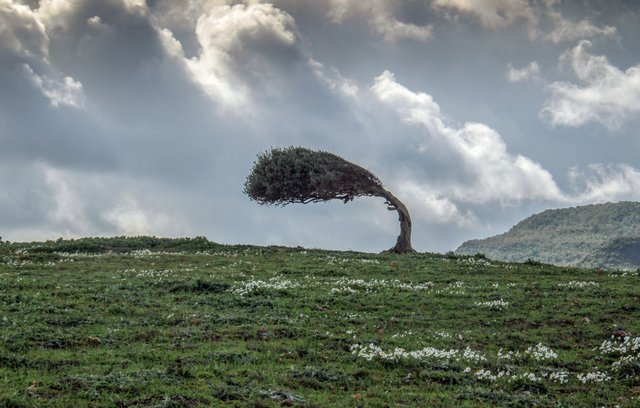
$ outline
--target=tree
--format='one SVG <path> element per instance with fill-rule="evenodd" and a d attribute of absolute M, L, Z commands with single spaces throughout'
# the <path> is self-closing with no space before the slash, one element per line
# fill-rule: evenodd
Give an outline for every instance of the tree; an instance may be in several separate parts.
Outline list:
<path fill-rule="evenodd" d="M 244 192 L 253 200 L 261 204 L 285 205 L 293 203 L 305 204 L 339 199 L 347 203 L 356 197 L 367 196 L 384 198 L 389 210 L 399 212 L 400 232 L 395 246 L 388 251 L 399 253 L 415 252 L 411 244 L 411 221 L 409 213 L 405 205 L 383 186 L 382 182 L 371 172 L 336 155 L 328 152 L 311 150 L 299 147 L 283 148 L 276 148 L 258 155 L 258 159 L 254 162 L 253 167 L 244 184 Z"/>

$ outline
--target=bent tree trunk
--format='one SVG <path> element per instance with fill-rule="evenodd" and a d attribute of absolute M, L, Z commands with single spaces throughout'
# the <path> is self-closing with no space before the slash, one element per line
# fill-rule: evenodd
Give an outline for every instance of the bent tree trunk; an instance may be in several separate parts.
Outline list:
<path fill-rule="evenodd" d="M 385 199 L 388 206 L 387 208 L 391 211 L 395 210 L 399 213 L 400 229 L 400 233 L 397 239 L 397 241 L 394 247 L 388 250 L 388 252 L 399 253 L 410 253 L 417 252 L 412 248 L 411 241 L 411 236 L 412 222 L 407 208 L 400 200 L 387 190 L 383 189 L 380 196 Z"/>

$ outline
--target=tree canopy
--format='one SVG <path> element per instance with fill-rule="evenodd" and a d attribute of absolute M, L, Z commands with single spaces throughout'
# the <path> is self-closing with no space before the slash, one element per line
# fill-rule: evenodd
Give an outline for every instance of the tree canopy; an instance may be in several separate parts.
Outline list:
<path fill-rule="evenodd" d="M 284 149 L 276 148 L 259 155 L 245 183 L 245 193 L 252 199 L 261 204 L 285 205 L 292 203 L 302 203 L 319 202 L 337 199 L 347 202 L 359 196 L 370 196 L 375 195 L 383 189 L 382 184 L 378 178 L 366 169 L 349 162 L 332 153 L 321 151 L 314 151 L 299 147 L 291 147 Z"/>
<path fill-rule="evenodd" d="M 312 150 L 300 147 L 291 147 L 287 148 L 275 148 L 258 155 L 258 159 L 254 162 L 253 167 L 244 184 L 244 192 L 253 200 L 261 204 L 285 205 L 293 203 L 305 203 L 321 202 L 337 199 L 348 202 L 359 196 L 377 196 L 385 199 L 389 210 L 397 210 L 400 218 L 401 232 L 398 241 L 392 252 L 414 252 L 410 242 L 411 222 L 408 211 L 402 202 L 385 189 L 381 181 L 371 172 L 332 153 Z"/>

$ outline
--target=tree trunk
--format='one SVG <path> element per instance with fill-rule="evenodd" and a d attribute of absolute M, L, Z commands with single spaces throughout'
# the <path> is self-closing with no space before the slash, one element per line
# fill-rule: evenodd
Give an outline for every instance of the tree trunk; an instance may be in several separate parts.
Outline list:
<path fill-rule="evenodd" d="M 387 204 L 390 211 L 396 210 L 399 214 L 400 228 L 400 233 L 397 239 L 397 241 L 394 247 L 388 250 L 388 252 L 399 253 L 410 253 L 417 252 L 412 248 L 411 241 L 411 236 L 412 222 L 408 210 L 404 204 L 389 191 L 383 189 L 381 196 L 386 199 Z"/>

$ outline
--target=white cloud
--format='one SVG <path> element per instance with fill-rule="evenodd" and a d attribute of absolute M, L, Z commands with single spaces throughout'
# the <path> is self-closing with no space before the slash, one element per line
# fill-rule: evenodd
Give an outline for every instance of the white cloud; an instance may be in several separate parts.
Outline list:
<path fill-rule="evenodd" d="M 146 185 L 142 185 L 136 180 L 117 178 L 107 174 L 84 174 L 40 163 L 37 168 L 44 181 L 43 189 L 47 189 L 54 204 L 46 212 L 47 224 L 43 228 L 49 232 L 42 237 L 49 238 L 56 235 L 70 237 L 74 237 L 108 233 L 112 235 L 166 235 L 171 236 L 184 235 L 189 229 L 182 217 L 170 209 L 170 200 L 166 199 L 159 205 L 158 192 Z"/>
<path fill-rule="evenodd" d="M 623 200 L 636 200 L 640 198 L 640 170 L 637 169 L 627 164 L 609 165 L 597 164 L 593 164 L 588 167 L 588 173 L 586 174 L 574 168 L 569 170 L 569 175 L 572 183 L 576 189 L 582 190 L 570 199 L 573 203 L 580 204 L 599 202 L 605 202 Z"/>
<path fill-rule="evenodd" d="M 600 35 L 608 37 L 612 37 L 616 35 L 617 31 L 615 27 L 606 25 L 601 27 L 596 26 L 590 21 L 586 19 L 575 22 L 569 20 L 565 18 L 559 13 L 550 8 L 547 12 L 555 25 L 554 29 L 543 38 L 556 44 L 567 41 L 574 41 L 588 38 Z"/>
<path fill-rule="evenodd" d="M 330 6 L 330 10 L 328 16 L 332 22 L 336 23 L 340 23 L 344 20 L 345 16 L 348 12 L 356 3 L 351 0 L 329 0 Z"/>
<path fill-rule="evenodd" d="M 91 27 L 98 30 L 102 29 L 106 26 L 105 25 L 102 21 L 101 17 L 96 15 L 87 19 L 87 24 Z"/>
<path fill-rule="evenodd" d="M 291 45 L 296 42 L 296 36 L 292 29 L 295 25 L 293 17 L 269 4 L 261 4 L 257 3 L 247 5 L 241 4 L 231 5 L 224 5 L 211 8 L 208 14 L 199 16 L 196 31 L 203 47 L 207 50 L 212 49 L 229 52 L 242 41 L 243 37 L 270 36 L 280 43 Z"/>
<path fill-rule="evenodd" d="M 412 217 L 414 221 L 421 220 L 429 223 L 444 224 L 454 223 L 461 226 L 470 225 L 474 224 L 477 220 L 473 212 L 461 213 L 457 206 L 449 199 L 434 191 L 428 186 L 421 185 L 417 182 L 409 180 L 405 180 L 398 183 L 398 193 L 409 203 L 411 208 L 416 209 L 412 213 Z"/>
<path fill-rule="evenodd" d="M 440 108 L 430 95 L 420 92 L 416 93 L 403 86 L 395 81 L 395 77 L 390 71 L 385 71 L 375 79 L 374 84 L 371 88 L 375 95 L 382 101 L 391 104 L 403 117 L 406 121 L 416 123 L 421 123 L 428 126 L 431 132 L 439 132 L 444 126 L 440 112 Z"/>
<path fill-rule="evenodd" d="M 391 72 L 386 71 L 376 78 L 371 90 L 384 107 L 396 113 L 405 124 L 419 129 L 403 129 L 396 133 L 403 134 L 420 133 L 419 127 L 425 131 L 416 155 L 405 162 L 395 174 L 392 185 L 411 210 L 416 220 L 432 224 L 447 223 L 468 227 L 478 224 L 478 219 L 472 211 L 460 211 L 461 206 L 475 208 L 496 202 L 503 206 L 513 206 L 524 201 L 538 201 L 552 203 L 556 205 L 582 205 L 587 203 L 640 199 L 640 170 L 626 164 L 610 165 L 595 164 L 588 166 L 588 172 L 581 172 L 575 167 L 569 169 L 569 178 L 573 190 L 565 192 L 559 188 L 550 172 L 540 164 L 525 156 L 509 152 L 506 143 L 496 131 L 483 124 L 470 122 L 460 126 L 451 126 L 438 105 L 429 94 L 413 91 L 398 83 Z M 409 138 L 394 140 L 395 146 L 401 146 L 409 142 Z M 430 170 L 415 171 L 423 167 Z"/>
<path fill-rule="evenodd" d="M 154 18 L 159 21 L 160 26 L 172 29 L 193 31 L 197 22 L 198 17 L 207 13 L 211 8 L 231 4 L 233 1 L 221 0 L 185 0 L 178 2 L 174 0 L 157 0 L 152 7 Z"/>
<path fill-rule="evenodd" d="M 136 198 L 126 193 L 115 206 L 103 212 L 102 217 L 116 229 L 117 233 L 130 236 L 145 235 L 155 235 L 159 233 L 165 233 L 174 234 L 179 233 L 179 228 L 175 228 L 176 221 L 164 213 L 147 208 L 140 204 Z"/>
<path fill-rule="evenodd" d="M 23 67 L 33 82 L 49 100 L 51 104 L 55 107 L 62 105 L 66 105 L 74 108 L 83 110 L 85 109 L 84 100 L 84 95 L 81 83 L 68 76 L 58 80 L 51 79 L 46 76 L 36 74 L 28 64 L 24 64 Z"/>
<path fill-rule="evenodd" d="M 337 69 L 333 68 L 328 68 L 323 64 L 309 57 L 308 63 L 312 71 L 318 79 L 328 87 L 331 91 L 339 93 L 343 96 L 352 97 L 356 96 L 359 90 L 357 82 L 353 80 L 343 77 Z"/>
<path fill-rule="evenodd" d="M 83 2 L 83 0 L 40 0 L 38 8 L 34 12 L 38 17 L 39 20 L 49 29 L 65 26 L 68 20 L 64 17 L 73 13 Z"/>
<path fill-rule="evenodd" d="M 608 25 L 598 26 L 588 19 L 573 21 L 564 17 L 556 8 L 558 1 L 550 0 L 532 3 L 526 0 L 434 0 L 433 7 L 440 10 L 453 11 L 473 16 L 485 27 L 496 29 L 515 25 L 513 24 L 524 22 L 531 39 L 540 38 L 557 44 L 563 42 L 590 38 L 596 36 L 614 37 L 617 33 L 617 28 Z M 542 36 L 541 29 L 539 25 L 545 18 L 549 19 L 553 28 L 549 32 Z"/>
<path fill-rule="evenodd" d="M 68 76 L 62 75 L 51 66 L 49 59 L 49 51 L 50 41 L 40 14 L 27 6 L 8 0 L 0 0 L 0 54 L 6 62 L 20 65 L 33 85 L 41 91 L 44 96 L 48 98 L 53 106 L 67 105 L 79 109 L 84 109 L 84 97 L 81 83 Z"/>
<path fill-rule="evenodd" d="M 374 14 L 374 19 L 372 23 L 372 29 L 378 34 L 382 36 L 385 41 L 390 42 L 395 42 L 404 39 L 409 39 L 419 41 L 427 41 L 432 35 L 433 28 L 431 25 L 423 26 L 403 22 L 398 20 L 391 15 L 384 11 L 376 11 Z"/>
<path fill-rule="evenodd" d="M 461 128 L 455 128 L 447 125 L 439 107 L 428 94 L 413 92 L 395 81 L 393 74 L 386 72 L 377 77 L 371 89 L 378 99 L 394 111 L 406 122 L 424 127 L 428 132 L 422 149 L 425 161 L 429 161 L 432 154 L 447 158 L 448 169 L 443 169 L 442 173 L 454 174 L 450 180 L 434 180 L 430 183 L 438 195 L 460 202 L 471 203 L 484 203 L 496 201 L 506 205 L 527 199 L 557 200 L 562 198 L 562 194 L 550 173 L 539 164 L 526 157 L 509 153 L 505 143 L 499 134 L 484 124 L 476 123 L 467 123 Z"/>
<path fill-rule="evenodd" d="M 540 69 L 538 63 L 535 61 L 533 61 L 526 66 L 520 69 L 515 69 L 510 63 L 508 66 L 507 75 L 507 79 L 511 82 L 519 82 L 531 80 L 536 81 L 540 81 Z"/>
<path fill-rule="evenodd" d="M 379 0 L 372 0 L 364 2 L 355 0 L 328 0 L 331 7 L 328 16 L 333 23 L 341 23 L 348 18 L 356 16 L 367 20 L 370 30 L 374 33 L 382 37 L 386 42 L 394 42 L 406 39 L 424 42 L 431 38 L 433 29 L 432 25 L 421 25 L 400 21 L 394 14 L 394 7 L 398 2 Z"/>
<path fill-rule="evenodd" d="M 194 78 L 213 99 L 220 100 L 228 105 L 237 108 L 248 103 L 248 88 L 233 70 L 234 59 L 238 53 L 244 52 L 243 43 L 249 41 L 258 41 L 268 46 L 272 45 L 290 47 L 296 43 L 295 21 L 287 14 L 269 4 L 238 4 L 233 6 L 225 5 L 212 7 L 209 11 L 198 18 L 195 31 L 201 48 L 199 55 L 186 61 L 188 67 Z M 257 75 L 270 75 L 269 67 L 258 53 L 254 53 L 251 60 L 244 62 L 244 68 L 249 69 Z M 263 52 L 269 53 L 266 46 Z M 176 50 L 175 45 L 170 48 Z"/>
<path fill-rule="evenodd" d="M 0 0 L 0 54 L 6 62 L 13 60 L 22 63 L 32 63 L 37 61 L 41 63 L 47 58 L 49 49 L 49 39 L 46 33 L 44 24 L 40 20 L 36 14 L 26 5 L 18 4 L 10 0 Z"/>
<path fill-rule="evenodd" d="M 617 128 L 627 121 L 639 117 L 640 111 L 640 65 L 633 66 L 624 71 L 610 64 L 605 56 L 590 54 L 587 50 L 592 44 L 588 41 L 581 41 L 576 47 L 564 53 L 561 58 L 562 62 L 570 66 L 580 84 L 558 81 L 550 84 L 549 89 L 551 96 L 544 104 L 541 115 L 549 120 L 552 124 L 576 127 L 592 122 L 599 123 L 611 129 Z"/>
<path fill-rule="evenodd" d="M 168 54 L 174 57 L 180 58 L 184 58 L 184 51 L 180 42 L 174 37 L 172 32 L 168 29 L 164 28 L 158 31 L 161 43 Z"/>
<path fill-rule="evenodd" d="M 141 9 L 139 8 L 145 9 L 146 7 L 146 0 L 123 0 L 126 7 L 130 9 Z"/>
<path fill-rule="evenodd" d="M 537 15 L 526 0 L 435 0 L 432 5 L 437 8 L 445 8 L 452 9 L 475 16 L 484 26 L 491 28 L 499 28 L 522 21 L 532 24 L 537 22 Z"/>
<path fill-rule="evenodd" d="M 57 231 L 61 234 L 67 236 L 76 236 L 86 234 L 90 229 L 90 222 L 87 217 L 83 203 L 82 196 L 75 187 L 72 178 L 74 177 L 67 172 L 46 165 L 41 166 L 47 186 L 52 190 L 55 207 L 51 209 L 49 216 L 50 226 L 53 231 Z"/>

